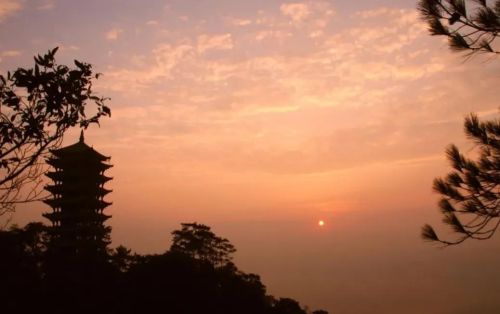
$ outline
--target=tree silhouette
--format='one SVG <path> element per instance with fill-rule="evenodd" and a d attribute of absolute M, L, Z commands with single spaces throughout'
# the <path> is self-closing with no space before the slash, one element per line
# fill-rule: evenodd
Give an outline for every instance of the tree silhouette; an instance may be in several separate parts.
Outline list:
<path fill-rule="evenodd" d="M 500 120 L 496 119 L 491 121 L 480 122 L 476 115 L 472 114 L 465 119 L 464 127 L 467 137 L 475 142 L 478 153 L 477 161 L 470 159 L 461 154 L 458 148 L 452 144 L 447 151 L 447 156 L 454 170 L 445 178 L 439 178 L 434 180 L 434 190 L 442 195 L 439 207 L 444 216 L 443 221 L 450 226 L 454 232 L 458 234 L 458 238 L 453 240 L 445 240 L 438 237 L 434 229 L 429 225 L 423 226 L 422 237 L 426 240 L 437 242 L 447 245 L 459 244 L 468 239 L 475 239 L 482 240 L 491 238 L 497 229 L 500 221 Z"/>
<path fill-rule="evenodd" d="M 58 47 L 49 51 L 43 56 L 38 55 L 34 58 L 35 63 L 33 68 L 19 68 L 12 73 L 8 72 L 6 76 L 0 75 L 0 215 L 14 211 L 17 203 L 27 202 L 39 199 L 41 191 L 38 187 L 41 183 L 41 176 L 46 169 L 44 163 L 40 161 L 49 151 L 60 146 L 64 135 L 69 128 L 76 126 L 85 128 L 94 123 L 99 123 L 101 116 L 110 116 L 110 110 L 105 104 L 106 98 L 98 96 L 92 89 L 93 80 L 98 79 L 99 74 L 93 74 L 91 65 L 86 63 L 75 60 L 75 68 L 56 64 L 55 57 Z M 95 114 L 87 116 L 89 104 L 95 104 Z"/>
<path fill-rule="evenodd" d="M 2 297 L 2 312 L 9 313 L 25 313 L 37 311 L 37 306 L 42 300 L 40 293 L 42 287 L 43 275 L 43 264 L 49 236 L 46 227 L 40 223 L 31 223 L 22 228 L 13 225 L 8 231 L 0 231 L 0 278 L 2 278 L 2 283 L 0 286 L 0 294 Z"/>
<path fill-rule="evenodd" d="M 429 30 L 432 35 L 445 36 L 449 37 L 449 45 L 452 50 L 462 52 L 468 52 L 468 56 L 478 53 L 491 53 L 498 54 L 499 52 L 495 45 L 496 39 L 498 38 L 500 30 L 500 1 L 474 0 L 420 0 L 418 3 L 418 8 L 422 16 L 429 26 Z"/>
<path fill-rule="evenodd" d="M 288 298 L 280 298 L 275 304 L 273 308 L 273 313 L 278 314 L 307 314 L 306 311 L 301 308 L 299 303 L 295 300 Z"/>
<path fill-rule="evenodd" d="M 109 257 L 111 262 L 115 268 L 122 272 L 128 271 L 133 264 L 136 263 L 139 258 L 138 254 L 132 254 L 132 251 L 124 246 L 120 245 L 114 249 L 109 251 Z"/>
<path fill-rule="evenodd" d="M 108 252 L 109 263 L 100 263 L 87 259 L 68 260 L 67 258 L 54 261 L 50 248 L 51 234 L 46 226 L 40 223 L 31 223 L 23 228 L 13 227 L 6 231 L 0 231 L 0 277 L 2 281 L 0 292 L 2 299 L 2 313 L 27 313 L 52 314 L 75 313 L 79 314 L 96 313 L 123 314 L 155 313 L 160 312 L 183 314 L 201 313 L 212 314 L 304 314 L 310 312 L 302 308 L 297 301 L 289 298 L 276 299 L 272 296 L 266 294 L 266 289 L 258 275 L 243 272 L 230 262 L 223 265 L 217 265 L 180 250 L 176 250 L 157 255 L 144 255 L 132 254 L 130 250 L 122 246 Z M 187 228 L 210 230 L 207 226 L 196 224 L 185 224 Z M 328 314 L 320 310 L 311 313 Z"/>
<path fill-rule="evenodd" d="M 172 232 L 173 238 L 173 242 L 170 251 L 185 254 L 192 258 L 210 263 L 215 266 L 224 266 L 232 261 L 232 255 L 236 250 L 232 244 L 227 239 L 221 238 L 215 235 L 208 226 L 196 223 L 181 223 L 182 228 Z"/>

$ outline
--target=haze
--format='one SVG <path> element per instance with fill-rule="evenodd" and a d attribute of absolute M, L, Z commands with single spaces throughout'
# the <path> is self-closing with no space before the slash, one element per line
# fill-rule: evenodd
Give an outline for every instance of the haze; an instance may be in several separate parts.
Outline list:
<path fill-rule="evenodd" d="M 236 263 L 242 270 L 259 274 L 272 295 L 293 297 L 311 308 L 323 308 L 333 313 L 498 313 L 500 284 L 498 239 L 443 249 L 425 243 L 418 237 L 423 223 L 441 226 L 431 181 L 449 170 L 443 150 L 452 142 L 468 153 L 474 147 L 463 136 L 462 125 L 465 114 L 475 112 L 485 119 L 498 113 L 499 60 L 480 56 L 466 62 L 460 55 L 452 54 L 443 40 L 429 36 L 415 9 L 416 1 L 244 1 L 216 0 L 112 1 L 0 0 L 0 72 L 32 65 L 32 56 L 60 46 L 57 58 L 61 64 L 70 64 L 74 58 L 91 63 L 96 71 L 103 74 L 93 89 L 111 98 L 112 118 L 103 120 L 100 128 L 93 126 L 85 134 L 86 142 L 102 153 L 112 157 L 110 208 L 113 245 L 123 244 L 140 253 L 161 253 L 170 247 L 170 233 L 184 222 L 196 221 L 211 226 L 217 234 L 229 239 L 237 248 Z M 36 204 L 19 209 L 13 220 L 20 224 L 39 219 L 48 206 Z M 78 129 L 66 136 L 66 145 L 78 141 Z"/>

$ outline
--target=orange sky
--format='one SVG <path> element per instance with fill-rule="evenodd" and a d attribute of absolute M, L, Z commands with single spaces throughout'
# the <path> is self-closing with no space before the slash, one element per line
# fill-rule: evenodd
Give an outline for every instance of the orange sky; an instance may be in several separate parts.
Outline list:
<path fill-rule="evenodd" d="M 236 260 L 244 271 L 258 272 L 272 294 L 291 296 L 314 308 L 325 308 L 336 313 L 430 313 L 431 304 L 436 313 L 482 312 L 499 305 L 488 289 L 500 289 L 496 268 L 500 255 L 487 250 L 499 244 L 494 241 L 442 251 L 420 242 L 419 227 L 426 222 L 440 225 L 435 202 L 438 197 L 431 192 L 432 179 L 448 171 L 443 149 L 452 142 L 469 152 L 473 146 L 465 141 L 461 127 L 465 114 L 476 111 L 484 119 L 497 113 L 498 60 L 481 56 L 466 62 L 461 56 L 450 53 L 444 40 L 430 37 L 416 13 L 414 1 L 208 1 L 106 1 L 0 0 L 0 72 L 30 64 L 32 56 L 59 45 L 60 63 L 69 63 L 74 58 L 92 63 L 96 71 L 104 74 L 93 89 L 111 98 L 112 118 L 86 131 L 86 142 L 112 158 L 110 208 L 113 244 L 124 244 L 141 253 L 162 252 L 170 246 L 170 232 L 184 222 L 196 221 L 210 225 L 219 234 L 230 239 L 238 249 Z M 19 223 L 41 219 L 40 213 L 49 209 L 41 203 L 22 209 L 14 217 Z M 471 291 L 468 285 L 486 281 L 483 299 L 459 301 L 456 308 L 449 304 Z M 483 273 L 470 272 L 474 263 L 485 263 Z M 77 130 L 67 135 L 67 145 L 78 140 Z M 326 221 L 323 229 L 316 226 L 319 219 Z M 438 296 L 434 289 L 447 292 Z"/>

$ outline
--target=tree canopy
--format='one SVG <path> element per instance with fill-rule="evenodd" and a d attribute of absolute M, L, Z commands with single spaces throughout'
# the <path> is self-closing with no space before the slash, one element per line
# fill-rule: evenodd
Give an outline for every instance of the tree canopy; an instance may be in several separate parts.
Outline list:
<path fill-rule="evenodd" d="M 18 203 L 32 201 L 38 199 L 41 191 L 38 187 L 41 182 L 41 176 L 45 170 L 44 163 L 40 160 L 51 150 L 59 147 L 67 130 L 76 126 L 85 128 L 94 123 L 98 124 L 101 117 L 111 115 L 110 109 L 104 104 L 107 98 L 98 96 L 92 89 L 93 81 L 99 78 L 99 74 L 94 74 L 91 65 L 84 62 L 74 61 L 75 68 L 57 64 L 55 58 L 58 47 L 49 51 L 44 55 L 34 56 L 35 65 L 31 68 L 19 68 L 13 72 L 9 72 L 5 75 L 0 75 L 0 215 L 13 211 Z M 29 185 L 29 190 L 22 190 Z"/>
<path fill-rule="evenodd" d="M 7 313 L 96 313 L 127 314 L 160 312 L 182 314 L 200 313 L 235 314 L 304 314 L 309 312 L 296 301 L 289 298 L 276 298 L 266 293 L 266 288 L 258 275 L 241 271 L 232 262 L 222 266 L 211 263 L 195 254 L 188 254 L 184 251 L 170 250 L 162 254 L 146 255 L 132 254 L 130 250 L 123 246 L 107 251 L 107 263 L 99 264 L 73 259 L 57 260 L 50 253 L 51 229 L 39 223 L 32 223 L 23 228 L 13 227 L 6 231 L 0 230 L 0 275 L 2 282 L 0 293 L 5 301 L 2 305 L 2 310 Z M 201 230 L 208 238 L 223 239 L 210 232 L 209 226 L 194 224 L 182 224 L 183 228 Z M 327 311 L 319 310 L 311 313 L 327 314 Z"/>
<path fill-rule="evenodd" d="M 458 237 L 451 240 L 441 239 L 430 225 L 424 225 L 422 232 L 423 239 L 448 245 L 458 244 L 468 239 L 475 239 L 482 240 L 491 238 L 500 224 L 500 122 L 499 118 L 489 121 L 481 122 L 476 115 L 472 114 L 465 119 L 464 129 L 467 137 L 475 143 L 478 155 L 476 161 L 463 155 L 455 145 L 451 145 L 447 151 L 448 159 L 454 170 L 444 178 L 434 179 L 434 190 L 442 196 L 439 207 L 444 217 L 443 221 L 451 227 Z"/>
<path fill-rule="evenodd" d="M 447 36 L 449 39 L 449 45 L 452 50 L 460 52 L 467 52 L 468 56 L 478 53 L 492 53 L 496 54 L 500 53 L 496 45 L 496 41 L 499 35 L 500 29 L 500 1 L 474 0 L 420 0 L 418 3 L 418 8 L 423 19 L 428 23 L 430 34 L 440 36 Z"/>
<path fill-rule="evenodd" d="M 185 254 L 192 258 L 208 262 L 216 266 L 222 266 L 232 262 L 232 255 L 236 250 L 232 244 L 227 239 L 216 236 L 208 226 L 194 222 L 195 223 L 181 223 L 182 228 L 172 232 L 173 238 L 173 242 L 170 250 L 173 252 L 177 252 Z"/>

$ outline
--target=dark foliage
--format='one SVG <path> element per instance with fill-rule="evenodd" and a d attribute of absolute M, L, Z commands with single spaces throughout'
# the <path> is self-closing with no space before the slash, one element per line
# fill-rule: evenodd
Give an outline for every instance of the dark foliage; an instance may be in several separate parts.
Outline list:
<path fill-rule="evenodd" d="M 232 258 L 232 254 L 236 251 L 233 245 L 226 239 L 218 237 L 212 232 L 208 226 L 194 222 L 195 223 L 183 223 L 181 230 L 172 231 L 173 241 L 170 251 L 184 254 L 194 259 L 210 263 L 215 266 L 224 266 L 231 262 Z"/>
<path fill-rule="evenodd" d="M 119 302 L 127 306 L 120 309 L 120 313 L 151 313 L 160 308 L 164 309 L 168 313 L 249 313 L 267 313 L 268 307 L 266 301 L 265 288 L 261 283 L 258 276 L 245 274 L 239 271 L 232 265 L 216 268 L 209 263 L 191 258 L 183 254 L 168 252 L 162 255 L 150 256 L 143 257 L 142 261 L 133 266 L 125 276 L 125 281 L 122 298 L 127 302 Z"/>
<path fill-rule="evenodd" d="M 298 302 L 292 299 L 288 298 L 280 298 L 279 300 L 275 302 L 272 313 L 295 314 L 307 314 L 306 311 L 301 308 Z"/>
<path fill-rule="evenodd" d="M 108 296 L 109 290 L 114 290 L 118 272 L 101 256 L 77 256 L 69 257 L 51 249 L 50 228 L 40 223 L 32 223 L 23 228 L 14 227 L 7 231 L 0 231 L 0 277 L 2 281 L 0 288 L 0 294 L 6 302 L 2 302 L 2 310 L 6 313 L 68 313 L 69 308 L 71 313 L 106 313 L 114 309 L 114 304 L 109 302 Z"/>
<path fill-rule="evenodd" d="M 475 53 L 491 53 L 498 54 L 499 52 L 495 45 L 500 29 L 500 1 L 472 0 L 420 0 L 418 3 L 418 8 L 423 19 L 428 23 L 430 34 L 440 36 L 447 36 L 449 39 L 449 45 L 452 50 L 460 52 L 467 52 L 469 57 Z"/>
<path fill-rule="evenodd" d="M 2 282 L 0 285 L 0 294 L 2 297 L 2 311 L 9 313 L 26 313 L 37 308 L 35 304 L 40 304 L 42 298 L 38 293 L 42 288 L 42 278 L 43 270 L 41 269 L 44 255 L 47 248 L 47 236 L 46 227 L 39 223 L 32 223 L 22 229 L 14 227 L 9 231 L 0 231 L 0 276 Z M 33 301 L 27 303 L 25 297 Z"/>
<path fill-rule="evenodd" d="M 42 56 L 38 55 L 34 58 L 35 63 L 33 68 L 19 68 L 13 72 L 9 72 L 4 76 L 0 74 L 0 215 L 13 211 L 18 203 L 36 200 L 40 198 L 40 188 L 41 176 L 45 170 L 44 164 L 39 160 L 51 150 L 58 147 L 61 143 L 64 135 L 69 128 L 76 126 L 86 128 L 93 123 L 99 123 L 100 118 L 111 114 L 110 110 L 105 104 L 106 98 L 100 97 L 92 90 L 92 84 L 100 75 L 92 73 L 92 65 L 74 60 L 75 67 L 71 68 L 64 65 L 58 65 L 55 60 L 56 48 Z M 90 109 L 95 113 L 91 115 L 87 115 Z M 96 105 L 92 109 L 88 106 L 92 104 Z"/>
<path fill-rule="evenodd" d="M 442 221 L 450 227 L 459 237 L 453 240 L 445 240 L 440 238 L 431 226 L 425 225 L 422 232 L 422 237 L 427 240 L 448 245 L 458 244 L 468 239 L 484 240 L 492 237 L 500 224 L 500 185 L 500 120 L 496 119 L 491 121 L 482 122 L 474 115 L 470 115 L 465 121 L 464 127 L 467 137 L 475 143 L 479 155 L 476 160 L 465 157 L 456 146 L 452 145 L 447 149 L 447 156 L 454 170 L 444 178 L 439 178 L 434 181 L 434 190 L 442 196 L 439 207 L 444 217 Z"/>
<path fill-rule="evenodd" d="M 187 314 L 210 313 L 225 314 L 306 314 L 298 302 L 288 298 L 276 299 L 266 294 L 266 289 L 258 275 L 241 272 L 232 262 L 221 263 L 177 250 L 171 250 L 161 255 L 144 255 L 132 254 L 130 250 L 122 246 L 110 251 L 104 259 L 98 254 L 94 256 L 67 256 L 51 249 L 49 228 L 37 223 L 28 225 L 24 228 L 13 228 L 8 231 L 0 231 L 0 276 L 2 283 L 0 290 L 2 297 L 2 313 L 108 313 L 123 314 L 164 313 Z M 224 240 L 225 246 L 234 249 L 228 240 L 219 238 L 209 231 L 208 238 Z M 183 224 L 183 228 L 189 226 L 208 231 L 209 227 L 203 225 Z M 328 314 L 324 310 L 315 313 Z"/>

